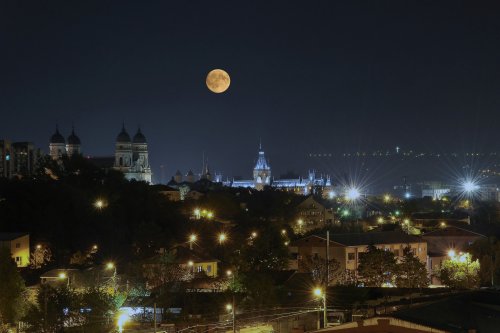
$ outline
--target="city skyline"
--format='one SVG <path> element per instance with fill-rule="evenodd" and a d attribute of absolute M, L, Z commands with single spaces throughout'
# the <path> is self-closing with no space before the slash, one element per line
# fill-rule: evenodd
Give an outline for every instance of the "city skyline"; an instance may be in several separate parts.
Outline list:
<path fill-rule="evenodd" d="M 312 151 L 339 151 L 373 150 L 383 147 L 424 150 L 428 147 L 453 151 L 497 151 L 495 138 L 500 119 L 496 111 L 500 106 L 497 92 L 500 85 L 500 70 L 496 62 L 500 54 L 500 46 L 493 42 L 499 24 L 491 11 L 478 5 L 444 1 L 436 3 L 386 1 L 365 6 L 362 2 L 326 3 L 304 8 L 300 4 L 287 2 L 245 4 L 240 6 L 216 4 L 151 3 L 141 6 L 125 1 L 112 8 L 100 2 L 86 2 L 77 7 L 57 1 L 38 5 L 6 4 L 2 14 L 1 37 L 6 51 L 0 55 L 2 97 L 0 107 L 4 118 L 0 125 L 1 135 L 14 141 L 30 140 L 43 147 L 56 122 L 69 131 L 73 122 L 85 145 L 85 151 L 99 157 L 112 151 L 112 142 L 123 120 L 132 132 L 139 124 L 150 137 L 153 172 L 159 176 L 161 164 L 173 171 L 201 165 L 203 151 L 226 174 L 244 176 L 252 161 L 258 138 L 262 138 L 274 164 L 295 170 L 307 170 L 308 164 L 296 161 Z M 231 77 L 231 87 L 222 94 L 214 94 L 205 87 L 205 76 L 213 68 L 224 68 Z"/>

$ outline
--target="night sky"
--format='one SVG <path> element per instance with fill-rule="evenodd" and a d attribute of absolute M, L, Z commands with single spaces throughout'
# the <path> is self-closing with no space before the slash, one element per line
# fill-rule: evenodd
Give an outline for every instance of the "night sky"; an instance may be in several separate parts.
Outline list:
<path fill-rule="evenodd" d="M 49 138 L 58 122 L 63 135 L 68 136 L 73 122 L 82 141 L 84 155 L 101 156 L 114 154 L 114 142 L 123 121 L 132 136 L 140 125 L 149 142 L 150 157 L 156 181 L 161 180 L 160 165 L 164 165 L 166 181 L 178 169 L 200 171 L 203 151 L 208 157 L 211 167 L 227 176 L 250 177 L 260 137 L 276 176 L 290 169 L 303 173 L 310 167 L 309 152 L 336 152 L 401 148 L 425 151 L 498 151 L 500 116 L 500 7 L 493 2 L 465 1 L 264 1 L 10 1 L 0 1 L 0 138 L 32 141 L 46 151 Z M 213 94 L 205 87 L 205 76 L 213 68 L 224 68 L 231 76 L 231 88 L 224 94 Z"/>

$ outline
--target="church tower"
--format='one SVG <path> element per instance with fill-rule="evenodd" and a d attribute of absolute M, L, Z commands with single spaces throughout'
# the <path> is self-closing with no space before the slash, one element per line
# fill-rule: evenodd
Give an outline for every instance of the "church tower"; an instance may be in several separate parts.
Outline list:
<path fill-rule="evenodd" d="M 114 168 L 121 171 L 125 173 L 129 172 L 132 165 L 132 143 L 130 137 L 125 128 L 123 123 L 121 132 L 118 134 L 115 145 L 115 159 Z"/>
<path fill-rule="evenodd" d="M 260 143 L 259 148 L 258 159 L 253 171 L 254 185 L 257 190 L 262 190 L 266 186 L 271 185 L 271 168 L 267 161 L 265 157 L 264 151 L 262 150 L 262 146 Z"/>
<path fill-rule="evenodd" d="M 75 154 L 81 154 L 81 142 L 79 138 L 75 133 L 74 130 L 74 126 L 71 133 L 68 138 L 66 146 L 66 150 L 69 157 Z"/>
<path fill-rule="evenodd" d="M 136 180 L 145 181 L 151 183 L 152 174 L 151 173 L 151 169 L 149 164 L 148 151 L 147 141 L 140 128 L 139 127 L 137 132 L 134 136 L 132 143 L 132 148 L 133 172 Z"/>
<path fill-rule="evenodd" d="M 61 158 L 62 156 L 66 154 L 66 149 L 65 140 L 64 138 L 60 133 L 56 124 L 56 129 L 55 133 L 51 136 L 49 144 L 49 153 L 52 158 L 52 159 L 57 160 Z"/>

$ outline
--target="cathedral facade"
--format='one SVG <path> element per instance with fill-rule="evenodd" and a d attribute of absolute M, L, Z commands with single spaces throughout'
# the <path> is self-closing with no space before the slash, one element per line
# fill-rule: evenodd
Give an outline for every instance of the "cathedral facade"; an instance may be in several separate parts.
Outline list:
<path fill-rule="evenodd" d="M 129 180 L 144 181 L 151 184 L 152 178 L 152 174 L 149 162 L 147 141 L 140 128 L 139 128 L 132 140 L 126 130 L 124 124 L 120 133 L 118 134 L 115 145 L 115 154 L 114 169 L 121 171 L 125 176 L 125 178 Z"/>
<path fill-rule="evenodd" d="M 266 158 L 261 145 L 259 147 L 258 158 L 253 170 L 253 179 L 245 180 L 235 180 L 222 182 L 225 186 L 234 187 L 254 188 L 261 191 L 265 186 L 269 186 L 283 190 L 305 195 L 316 193 L 326 196 L 333 190 L 330 176 L 322 177 L 324 176 L 317 177 L 315 170 L 309 171 L 308 177 L 302 178 L 303 177 L 287 179 L 273 179 L 271 176 L 271 167 Z"/>

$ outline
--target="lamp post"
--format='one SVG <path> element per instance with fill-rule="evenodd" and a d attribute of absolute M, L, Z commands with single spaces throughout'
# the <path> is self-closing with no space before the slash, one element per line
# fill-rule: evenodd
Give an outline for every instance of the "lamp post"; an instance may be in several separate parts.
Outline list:
<path fill-rule="evenodd" d="M 227 239 L 227 235 L 224 233 L 220 233 L 218 237 L 219 245 L 222 245 Z"/>
<path fill-rule="evenodd" d="M 193 248 L 193 243 L 196 242 L 197 238 L 197 235 L 195 234 L 191 234 L 189 237 L 190 250 L 194 249 Z"/>
<path fill-rule="evenodd" d="M 70 283 L 70 279 L 68 274 L 65 272 L 60 272 L 58 276 L 59 279 L 62 280 L 66 279 L 67 281 L 67 287 L 69 287 Z"/>
<path fill-rule="evenodd" d="M 226 274 L 228 278 L 231 277 L 232 281 L 232 303 L 231 305 L 227 304 L 229 305 L 232 312 L 232 327 L 233 333 L 236 333 L 235 314 L 235 304 L 234 285 L 234 280 L 235 278 L 233 273 L 231 270 L 227 270 L 226 273 Z"/>
<path fill-rule="evenodd" d="M 321 288 L 315 288 L 313 291 L 314 295 L 318 297 L 322 301 L 323 309 L 323 328 L 326 328 L 327 323 L 327 319 L 326 300 L 326 292 L 323 292 Z M 319 314 L 320 311 L 318 311 L 318 329 L 320 329 Z M 321 306 L 320 304 L 319 310 L 321 310 Z"/>
<path fill-rule="evenodd" d="M 117 289 L 117 285 L 116 280 L 117 272 L 116 265 L 112 262 L 108 262 L 106 265 L 106 269 L 110 270 L 113 269 L 113 274 L 112 278 L 113 284 L 113 294 L 116 294 Z"/>
<path fill-rule="evenodd" d="M 299 228 L 299 234 L 303 233 L 302 232 L 303 221 L 302 219 L 298 219 L 297 223 Z"/>

